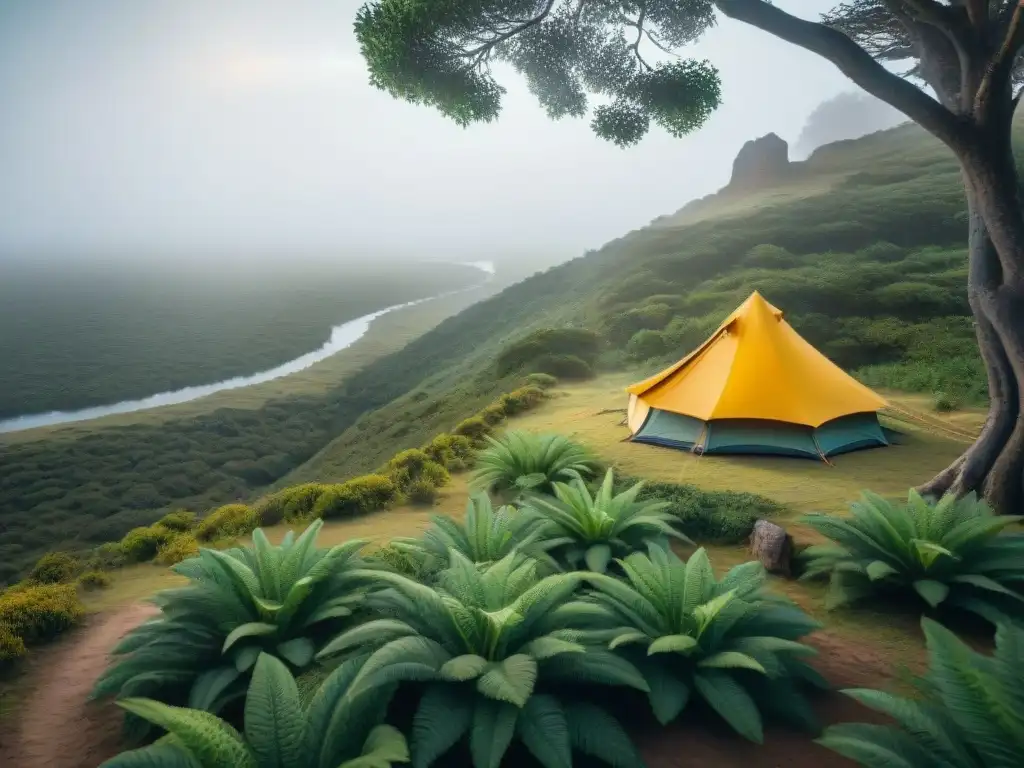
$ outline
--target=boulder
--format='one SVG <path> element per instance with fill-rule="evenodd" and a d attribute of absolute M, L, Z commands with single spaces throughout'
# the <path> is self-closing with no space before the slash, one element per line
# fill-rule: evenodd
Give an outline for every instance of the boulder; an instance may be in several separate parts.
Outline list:
<path fill-rule="evenodd" d="M 787 577 L 792 576 L 793 542 L 792 538 L 783 527 L 769 521 L 761 519 L 755 522 L 750 538 L 750 551 L 764 566 L 768 572 L 783 575 Z"/>
<path fill-rule="evenodd" d="M 746 142 L 734 160 L 731 179 L 728 186 L 734 189 L 752 189 L 772 186 L 790 176 L 793 169 L 789 159 L 789 148 L 787 142 L 774 133 L 770 133 L 762 137 Z"/>

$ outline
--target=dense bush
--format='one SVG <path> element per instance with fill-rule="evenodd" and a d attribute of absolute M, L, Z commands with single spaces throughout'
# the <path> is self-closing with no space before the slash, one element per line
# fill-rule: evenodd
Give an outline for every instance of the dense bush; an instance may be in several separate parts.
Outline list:
<path fill-rule="evenodd" d="M 470 460 L 473 453 L 473 444 L 471 439 L 463 435 L 443 433 L 436 436 L 422 449 L 429 459 L 451 471 L 463 469 Z"/>
<path fill-rule="evenodd" d="M 657 720 L 664 725 L 676 719 L 691 700 L 699 696 L 740 735 L 757 743 L 763 742 L 763 712 L 818 733 L 819 728 L 809 703 L 800 689 L 807 682 L 823 689 L 828 685 L 802 657 L 813 656 L 816 650 L 798 641 L 821 626 L 788 600 L 764 592 L 766 573 L 760 563 L 752 562 L 734 567 L 718 581 L 704 549 L 700 549 L 685 563 L 666 547 L 651 546 L 648 554 L 635 552 L 621 561 L 627 583 L 599 573 L 585 576 L 596 591 L 590 598 L 608 612 L 608 628 L 602 635 L 643 673 L 650 686 L 649 700 Z"/>
<path fill-rule="evenodd" d="M 220 506 L 199 521 L 194 533 L 195 537 L 201 541 L 208 542 L 216 539 L 237 537 L 251 533 L 260 523 L 259 517 L 256 510 L 244 504 L 237 503 Z"/>
<path fill-rule="evenodd" d="M 169 513 L 158 520 L 157 524 L 162 526 L 171 530 L 183 532 L 190 531 L 199 523 L 195 513 L 185 510 L 178 510 Z"/>
<path fill-rule="evenodd" d="M 396 501 L 399 493 L 399 488 L 390 476 L 377 474 L 357 477 L 340 484 L 328 485 L 311 512 L 314 516 L 325 519 L 342 518 L 369 514 L 386 508 Z"/>
<path fill-rule="evenodd" d="M 170 737 L 104 762 L 100 768 L 153 768 L 177 766 L 204 768 L 334 768 L 388 768 L 396 763 L 408 763 L 408 749 L 405 737 L 392 726 L 372 724 L 385 716 L 386 687 L 351 702 L 343 695 L 354 673 L 354 665 L 340 667 L 304 698 L 289 668 L 274 656 L 259 654 L 247 692 L 243 731 L 239 733 L 228 723 L 202 710 L 174 707 L 153 699 L 127 698 L 117 702 L 125 710 L 168 732 Z"/>
<path fill-rule="evenodd" d="M 476 443 L 493 431 L 493 423 L 486 420 L 480 416 L 473 416 L 463 420 L 452 431 L 457 435 L 465 437 Z M 504 406 L 499 406 L 503 418 L 505 415 Z"/>
<path fill-rule="evenodd" d="M 476 487 L 499 494 L 519 494 L 529 491 L 541 493 L 550 492 L 553 483 L 592 475 L 596 461 L 591 453 L 580 445 L 561 435 L 542 435 L 521 431 L 509 431 L 497 438 L 486 438 L 488 446 L 477 455 L 472 482 Z"/>
<path fill-rule="evenodd" d="M 155 558 L 157 563 L 168 566 L 173 565 L 198 555 L 200 546 L 196 537 L 190 533 L 178 533 L 159 548 Z"/>
<path fill-rule="evenodd" d="M 49 641 L 79 622 L 84 615 L 84 609 L 80 601 L 74 584 L 28 585 L 24 588 L 8 590 L 0 595 L 0 626 L 6 627 L 27 646 Z"/>
<path fill-rule="evenodd" d="M 123 553 L 128 562 L 145 562 L 153 559 L 160 548 L 171 540 L 176 534 L 172 531 L 159 525 L 134 528 L 124 536 L 120 544 Z"/>
<path fill-rule="evenodd" d="M 1021 696 L 1024 689 L 1024 667 L 1020 656 L 1024 643 L 1024 628 L 999 625 L 995 634 L 996 648 L 992 657 L 976 652 L 942 626 L 926 618 L 921 620 L 929 652 L 929 670 L 917 684 L 917 697 L 909 698 L 870 689 L 851 689 L 842 691 L 857 702 L 891 719 L 895 724 L 840 723 L 829 727 L 817 742 L 865 767 L 896 766 L 907 768 L 998 768 L 1019 765 L 1024 744 L 1021 733 Z"/>
<path fill-rule="evenodd" d="M 419 479 L 412 482 L 407 491 L 407 497 L 412 504 L 423 506 L 432 506 L 438 498 L 438 486 L 425 479 Z"/>
<path fill-rule="evenodd" d="M 667 543 L 671 539 L 692 544 L 688 538 L 677 530 L 676 523 L 665 502 L 636 500 L 644 486 L 641 482 L 618 494 L 614 494 L 614 471 L 609 469 L 595 494 L 579 476 L 569 484 L 555 482 L 552 487 L 553 497 L 530 494 L 526 511 L 543 522 L 542 537 L 558 545 L 545 547 L 547 554 L 562 567 L 569 570 L 583 569 L 603 573 L 614 558 L 620 558 L 651 543 Z"/>
<path fill-rule="evenodd" d="M 497 402 L 488 405 L 479 412 L 478 417 L 484 421 L 489 426 L 495 426 L 504 422 L 507 417 L 505 410 L 501 403 Z"/>
<path fill-rule="evenodd" d="M 363 564 L 356 553 L 367 542 L 355 540 L 328 550 L 316 548 L 315 541 L 323 521 L 316 520 L 296 539 L 289 533 L 279 547 L 271 546 L 259 528 L 253 532 L 252 547 L 223 551 L 203 549 L 197 557 L 179 563 L 171 569 L 191 580 L 186 586 L 158 593 L 154 598 L 163 615 L 132 630 L 113 651 L 114 660 L 95 685 L 92 697 L 123 696 L 144 697 L 215 713 L 245 694 L 248 676 L 261 652 L 274 654 L 299 671 L 309 667 L 318 648 L 362 602 L 364 594 L 351 574 Z M 149 730 L 144 721 L 128 716 L 129 730 L 139 735 Z"/>
<path fill-rule="evenodd" d="M 82 573 L 78 578 L 77 582 L 79 586 L 86 590 L 94 590 L 109 587 L 112 581 L 110 574 L 103 571 L 92 570 Z"/>
<path fill-rule="evenodd" d="M 56 584 L 72 581 L 82 566 L 77 557 L 65 552 L 50 552 L 39 559 L 33 567 L 29 577 L 32 581 L 45 584 Z"/>
<path fill-rule="evenodd" d="M 868 598 L 913 597 L 925 610 L 950 609 L 975 613 L 993 624 L 1024 621 L 1024 533 L 1003 531 L 1024 520 L 1022 516 L 996 515 L 973 495 L 958 499 L 951 494 L 936 502 L 930 502 L 911 489 L 906 504 L 894 504 L 872 493 L 864 493 L 860 502 L 852 504 L 850 517 L 811 515 L 804 522 L 834 543 L 810 546 L 803 554 L 805 569 L 802 579 L 829 576 L 830 584 L 825 607 L 832 608 Z"/>
<path fill-rule="evenodd" d="M 379 571 L 375 577 L 383 588 L 371 600 L 380 617 L 342 633 L 321 651 L 320 657 L 345 659 L 360 665 L 349 690 L 350 697 L 405 681 L 417 684 L 417 708 L 413 724 L 411 749 L 413 764 L 426 767 L 442 761 L 453 746 L 467 738 L 474 768 L 496 768 L 515 738 L 546 768 L 571 764 L 570 752 L 574 748 L 610 763 L 631 768 L 643 764 L 623 730 L 610 715 L 587 701 L 584 685 L 618 685 L 646 691 L 649 687 L 634 667 L 608 650 L 571 641 L 574 619 L 586 618 L 586 608 L 574 597 L 581 580 L 580 574 L 560 574 L 538 579 L 535 563 L 513 553 L 487 568 L 479 568 L 456 552 L 450 554 L 450 567 L 440 574 L 437 589 L 394 573 Z"/>
<path fill-rule="evenodd" d="M 537 407 L 546 397 L 544 390 L 537 386 L 529 385 L 514 390 L 501 396 L 498 401 L 506 416 L 515 416 Z"/>
<path fill-rule="evenodd" d="M 537 357 L 531 367 L 533 371 L 548 374 L 566 380 L 586 380 L 594 377 L 595 373 L 592 364 L 576 355 L 549 355 Z"/>
<path fill-rule="evenodd" d="M 26 647 L 23 639 L 15 633 L 12 627 L 4 623 L 0 622 L 0 670 L 5 665 L 10 663 L 24 656 L 26 652 Z"/>
<path fill-rule="evenodd" d="M 498 356 L 497 363 L 499 376 L 504 376 L 527 367 L 532 371 L 548 373 L 557 377 L 559 372 L 536 366 L 537 360 L 546 357 L 559 357 L 569 355 L 585 361 L 595 360 L 601 349 L 600 336 L 595 332 L 581 328 L 548 328 L 535 331 L 523 338 L 506 346 Z"/>
<path fill-rule="evenodd" d="M 662 356 L 669 352 L 670 348 L 666 341 L 664 334 L 659 331 L 649 330 L 641 330 L 632 336 L 626 345 L 626 353 L 631 359 L 642 361 Z"/>
<path fill-rule="evenodd" d="M 553 389 L 558 385 L 558 381 L 557 377 L 544 373 L 532 373 L 527 376 L 527 383 L 543 390 L 549 390 Z"/>

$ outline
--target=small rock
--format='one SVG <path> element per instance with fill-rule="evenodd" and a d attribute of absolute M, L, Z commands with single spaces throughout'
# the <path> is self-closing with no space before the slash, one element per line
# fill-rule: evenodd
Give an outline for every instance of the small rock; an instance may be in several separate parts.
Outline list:
<path fill-rule="evenodd" d="M 755 522 L 750 538 L 750 551 L 764 566 L 768 572 L 779 574 L 789 577 L 792 573 L 793 540 L 783 527 L 763 519 Z"/>

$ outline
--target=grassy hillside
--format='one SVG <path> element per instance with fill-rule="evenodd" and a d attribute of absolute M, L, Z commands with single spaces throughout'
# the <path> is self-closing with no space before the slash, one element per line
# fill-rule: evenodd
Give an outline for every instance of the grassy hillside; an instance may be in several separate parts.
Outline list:
<path fill-rule="evenodd" d="M 70 266 L 55 280 L 52 265 L 16 265 L 4 267 L 0 290 L 0 356 L 0 419 L 55 410 L 70 410 L 111 403 L 266 370 L 319 347 L 328 339 L 332 327 L 375 310 L 481 281 L 479 271 L 465 266 L 423 263 L 364 267 L 350 262 L 264 265 L 245 275 L 233 270 L 177 270 L 164 265 Z"/>
<path fill-rule="evenodd" d="M 517 346 L 532 331 L 570 326 L 589 329 L 595 344 L 584 367 L 646 369 L 686 352 L 755 287 L 784 309 L 792 324 L 837 360 L 873 384 L 974 402 L 984 397 L 984 383 L 965 302 L 965 212 L 956 166 L 943 148 L 911 126 L 857 140 L 823 147 L 802 165 L 796 178 L 783 186 L 742 197 L 722 192 L 570 262 L 529 278 L 447 320 L 394 354 L 375 360 L 326 391 L 268 401 L 258 409 L 226 408 L 193 419 L 114 428 L 56 440 L 9 442 L 0 458 L 0 562 L 9 562 L 8 574 L 53 544 L 52 530 L 75 531 L 77 540 L 100 541 L 117 538 L 131 527 L 153 521 L 170 505 L 208 506 L 258 494 L 270 487 L 300 480 L 337 480 L 371 469 L 402 447 L 417 445 L 475 411 L 516 373 L 550 364 L 544 353 L 565 354 L 555 338 L 540 336 Z M 504 349 L 506 366 L 497 366 Z"/>

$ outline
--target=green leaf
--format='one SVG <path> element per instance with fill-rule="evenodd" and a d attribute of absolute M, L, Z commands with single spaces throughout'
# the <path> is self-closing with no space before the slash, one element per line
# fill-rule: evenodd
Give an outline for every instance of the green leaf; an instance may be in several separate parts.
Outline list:
<path fill-rule="evenodd" d="M 487 670 L 491 663 L 482 657 L 474 654 L 467 654 L 452 658 L 443 664 L 439 670 L 439 674 L 442 679 L 457 682 L 473 680 L 480 676 Z"/>
<path fill-rule="evenodd" d="M 930 568 L 938 558 L 944 556 L 954 559 L 960 559 L 953 552 L 933 542 L 920 539 L 913 539 L 911 543 L 919 560 L 925 568 Z"/>
<path fill-rule="evenodd" d="M 520 712 L 516 724 L 517 733 L 530 752 L 544 768 L 572 768 L 571 744 L 567 719 L 557 699 L 549 695 L 540 694 L 532 696 Z"/>
<path fill-rule="evenodd" d="M 573 747 L 586 754 L 599 759 L 613 768 L 645 768 L 644 762 L 620 724 L 606 712 L 597 706 L 584 702 L 574 702 L 565 706 L 565 713 Z"/>
<path fill-rule="evenodd" d="M 294 666 L 300 669 L 304 668 L 312 662 L 315 652 L 315 646 L 309 638 L 301 637 L 287 641 L 278 645 L 276 649 L 280 656 L 289 662 Z"/>
<path fill-rule="evenodd" d="M 482 698 L 477 698 L 474 708 L 470 737 L 470 749 L 474 768 L 499 768 L 513 737 L 519 712 L 518 708 L 508 703 Z"/>
<path fill-rule="evenodd" d="M 412 751 L 414 768 L 427 768 L 443 755 L 469 731 L 473 718 L 473 704 L 476 696 L 454 686 L 443 684 L 428 685 L 421 697 L 412 727 Z"/>
<path fill-rule="evenodd" d="M 270 635 L 277 631 L 277 626 L 273 624 L 262 622 L 248 622 L 237 627 L 226 637 L 220 652 L 225 653 L 238 641 L 244 638 Z"/>
<path fill-rule="evenodd" d="M 256 662 L 262 650 L 256 645 L 241 648 L 236 651 L 234 655 L 234 665 L 236 670 L 241 673 L 250 669 Z"/>
<path fill-rule="evenodd" d="M 575 642 L 551 636 L 543 636 L 534 639 L 524 646 L 523 651 L 538 661 L 544 660 L 565 653 L 582 653 L 586 651 L 585 646 Z"/>
<path fill-rule="evenodd" d="M 409 763 L 409 749 L 404 735 L 397 729 L 389 725 L 377 725 L 369 734 L 363 746 L 363 754 L 358 758 L 342 763 L 339 768 L 389 768 L 394 763 Z"/>
<path fill-rule="evenodd" d="M 516 654 L 490 667 L 477 681 L 476 687 L 480 693 L 490 699 L 507 702 L 518 707 L 523 707 L 533 691 L 538 672 L 537 662 L 530 656 L 523 654 Z"/>
<path fill-rule="evenodd" d="M 101 764 L 98 768 L 205 768 L 198 761 L 173 738 L 165 737 L 159 741 L 144 747 L 123 752 Z"/>
<path fill-rule="evenodd" d="M 275 657 L 265 653 L 258 657 L 245 701 L 244 720 L 245 736 L 259 763 L 259 768 L 291 768 L 302 763 L 303 733 L 305 722 L 296 681 L 285 665 Z"/>
<path fill-rule="evenodd" d="M 760 713 L 755 703 L 746 690 L 727 673 L 709 670 L 694 675 L 693 681 L 697 690 L 707 703 L 738 733 L 749 740 L 759 744 L 763 743 L 763 727 Z"/>
<path fill-rule="evenodd" d="M 645 675 L 650 686 L 648 697 L 653 713 L 660 724 L 666 725 L 676 719 L 689 702 L 691 690 L 682 680 L 662 669 L 655 669 L 653 673 Z"/>
<path fill-rule="evenodd" d="M 585 551 L 584 559 L 588 569 L 598 573 L 604 573 L 611 559 L 612 553 L 611 547 L 605 543 L 600 543 L 590 547 Z"/>
<path fill-rule="evenodd" d="M 723 651 L 706 657 L 698 662 L 698 667 L 705 668 L 738 669 L 748 669 L 765 674 L 765 668 L 757 660 L 746 654 L 734 651 Z"/>
<path fill-rule="evenodd" d="M 638 643 L 650 644 L 650 638 L 644 632 L 634 630 L 625 632 L 616 636 L 610 641 L 608 646 L 609 650 L 614 650 L 619 647 L 627 644 Z"/>
<path fill-rule="evenodd" d="M 201 673 L 193 683 L 189 693 L 188 708 L 209 711 L 212 705 L 229 686 L 239 678 L 241 671 L 233 667 L 218 667 Z"/>
<path fill-rule="evenodd" d="M 898 574 L 898 571 L 888 563 L 880 560 L 874 560 L 868 564 L 865 570 L 868 577 L 871 581 L 879 581 L 889 576 Z"/>
<path fill-rule="evenodd" d="M 210 713 L 172 706 L 148 699 L 130 698 L 117 701 L 117 705 L 137 716 L 162 728 L 174 735 L 195 759 L 204 766 L 236 766 L 240 768 L 258 768 L 258 763 L 238 732 L 228 724 Z"/>
<path fill-rule="evenodd" d="M 394 619 L 376 619 L 354 627 L 337 636 L 319 651 L 316 658 L 321 659 L 338 654 L 351 648 L 372 643 L 376 644 L 384 640 L 389 640 L 403 636 L 416 634 L 416 630 L 406 622 Z"/>
<path fill-rule="evenodd" d="M 937 607 L 945 600 L 949 593 L 949 585 L 934 580 L 924 579 L 913 581 L 913 586 L 916 592 L 933 608 Z"/>
<path fill-rule="evenodd" d="M 686 635 L 669 635 L 660 637 L 653 641 L 648 648 L 648 655 L 671 652 L 687 654 L 698 647 L 698 641 L 693 637 Z"/>

